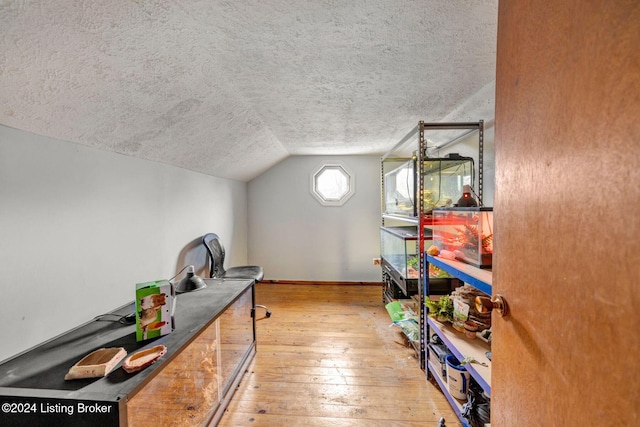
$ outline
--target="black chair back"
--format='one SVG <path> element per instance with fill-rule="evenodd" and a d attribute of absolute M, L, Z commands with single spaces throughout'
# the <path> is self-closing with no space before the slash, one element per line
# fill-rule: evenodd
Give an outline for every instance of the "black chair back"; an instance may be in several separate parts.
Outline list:
<path fill-rule="evenodd" d="M 224 277 L 225 273 L 224 265 L 225 253 L 224 247 L 217 234 L 212 233 L 208 233 L 203 236 L 203 243 L 207 250 L 210 260 L 210 278 L 219 278 Z"/>

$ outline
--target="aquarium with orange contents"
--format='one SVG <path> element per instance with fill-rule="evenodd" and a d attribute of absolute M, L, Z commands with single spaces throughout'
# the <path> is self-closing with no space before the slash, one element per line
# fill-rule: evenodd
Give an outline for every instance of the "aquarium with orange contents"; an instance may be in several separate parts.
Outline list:
<path fill-rule="evenodd" d="M 489 207 L 454 207 L 450 208 L 437 208 L 433 210 L 433 243 L 442 251 L 447 251 L 453 254 L 456 259 L 480 268 L 491 268 L 492 264 L 493 242 L 493 208 Z"/>

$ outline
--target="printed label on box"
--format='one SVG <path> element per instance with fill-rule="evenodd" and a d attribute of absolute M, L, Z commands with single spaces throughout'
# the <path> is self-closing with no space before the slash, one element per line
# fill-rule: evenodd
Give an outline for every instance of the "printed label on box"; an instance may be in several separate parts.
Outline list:
<path fill-rule="evenodd" d="M 165 280 L 160 280 L 156 281 L 136 284 L 136 340 L 140 341 L 165 335 L 169 333 L 174 329 L 173 310 L 175 303 L 175 293 L 173 287 L 169 281 Z"/>
<path fill-rule="evenodd" d="M 457 330 L 463 332 L 464 330 L 464 323 L 468 318 L 470 306 L 462 301 L 458 299 L 454 299 L 453 304 L 454 305 L 453 320 L 452 326 Z"/>

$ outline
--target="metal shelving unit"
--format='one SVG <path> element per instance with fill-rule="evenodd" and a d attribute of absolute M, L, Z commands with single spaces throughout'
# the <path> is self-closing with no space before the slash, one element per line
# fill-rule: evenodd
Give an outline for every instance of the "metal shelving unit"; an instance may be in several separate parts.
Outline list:
<path fill-rule="evenodd" d="M 483 156 L 484 134 L 484 122 L 440 123 L 427 123 L 421 121 L 387 153 L 381 159 L 381 204 L 382 208 L 381 225 L 402 223 L 415 226 L 418 235 L 416 251 L 419 255 L 419 282 L 418 291 L 420 330 L 420 344 L 417 352 L 421 369 L 426 370 L 426 360 L 425 356 L 426 344 L 425 332 L 426 328 L 424 304 L 425 292 L 425 285 L 428 278 L 428 270 L 425 263 L 425 241 L 430 240 L 430 231 L 425 234 L 425 229 L 431 229 L 431 218 L 428 212 L 424 212 L 424 191 L 425 161 L 431 160 L 427 153 L 428 148 L 425 133 L 431 131 L 444 131 L 459 130 L 464 132 L 443 145 L 449 145 L 454 142 L 477 132 L 478 136 L 478 163 L 479 167 L 476 193 L 480 203 L 482 199 L 483 181 Z M 418 170 L 413 188 L 415 192 L 413 213 L 405 215 L 385 214 L 385 178 L 385 164 L 395 164 L 413 159 Z M 383 280 L 385 284 L 383 292 L 383 303 L 399 295 L 393 291 L 393 284 L 389 274 L 383 271 Z M 396 155 L 400 150 L 409 144 L 414 144 L 413 157 Z"/>
<path fill-rule="evenodd" d="M 444 343 L 452 354 L 461 361 L 468 357 L 485 364 L 486 366 L 473 363 L 465 365 L 470 375 L 478 384 L 487 396 L 491 398 L 491 373 L 492 365 L 485 353 L 491 351 L 489 344 L 478 339 L 470 340 L 447 324 L 443 324 L 432 318 L 424 316 L 427 328 L 430 333 L 435 333 Z M 438 258 L 426 255 L 427 264 L 431 263 L 438 266 L 444 270 L 488 295 L 492 295 L 492 271 L 482 269 L 457 261 Z M 431 374 L 439 385 L 450 404 L 463 424 L 467 425 L 466 421 L 462 416 L 462 403 L 452 396 L 447 385 L 446 378 L 442 378 L 440 370 L 427 359 L 426 374 Z M 424 288 L 426 293 L 428 288 Z"/>
<path fill-rule="evenodd" d="M 479 147 L 478 161 L 479 165 L 478 188 L 477 194 L 480 202 L 482 201 L 482 195 L 483 175 L 482 170 L 483 166 L 484 124 L 482 120 L 478 122 L 448 123 L 427 123 L 420 121 L 417 127 L 419 146 L 417 160 L 420 170 L 418 188 L 418 215 L 420 232 L 418 241 L 419 263 L 420 268 L 419 275 L 420 280 L 423 285 L 419 287 L 420 291 L 419 293 L 420 309 L 419 317 L 420 321 L 420 355 L 419 357 L 421 369 L 426 370 L 426 342 L 428 338 L 425 335 L 426 328 L 424 304 L 424 300 L 426 296 L 428 277 L 428 268 L 425 262 L 425 235 L 424 230 L 431 227 L 431 217 L 425 212 L 423 212 L 424 202 L 424 160 L 429 158 L 427 154 L 427 140 L 425 136 L 425 132 L 439 130 L 466 130 L 468 135 L 474 131 L 478 131 Z"/>

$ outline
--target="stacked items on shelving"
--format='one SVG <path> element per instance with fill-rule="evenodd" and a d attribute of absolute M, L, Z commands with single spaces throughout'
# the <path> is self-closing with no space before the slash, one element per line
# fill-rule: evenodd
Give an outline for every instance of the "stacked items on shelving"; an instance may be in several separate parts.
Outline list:
<path fill-rule="evenodd" d="M 469 306 L 468 317 L 466 320 L 475 323 L 477 326 L 477 331 L 482 331 L 491 328 L 491 312 L 485 313 L 481 313 L 476 309 L 475 302 L 476 296 L 482 296 L 486 295 L 471 285 L 466 284 L 457 288 L 452 292 L 450 297 L 452 300 L 456 300 Z"/>

